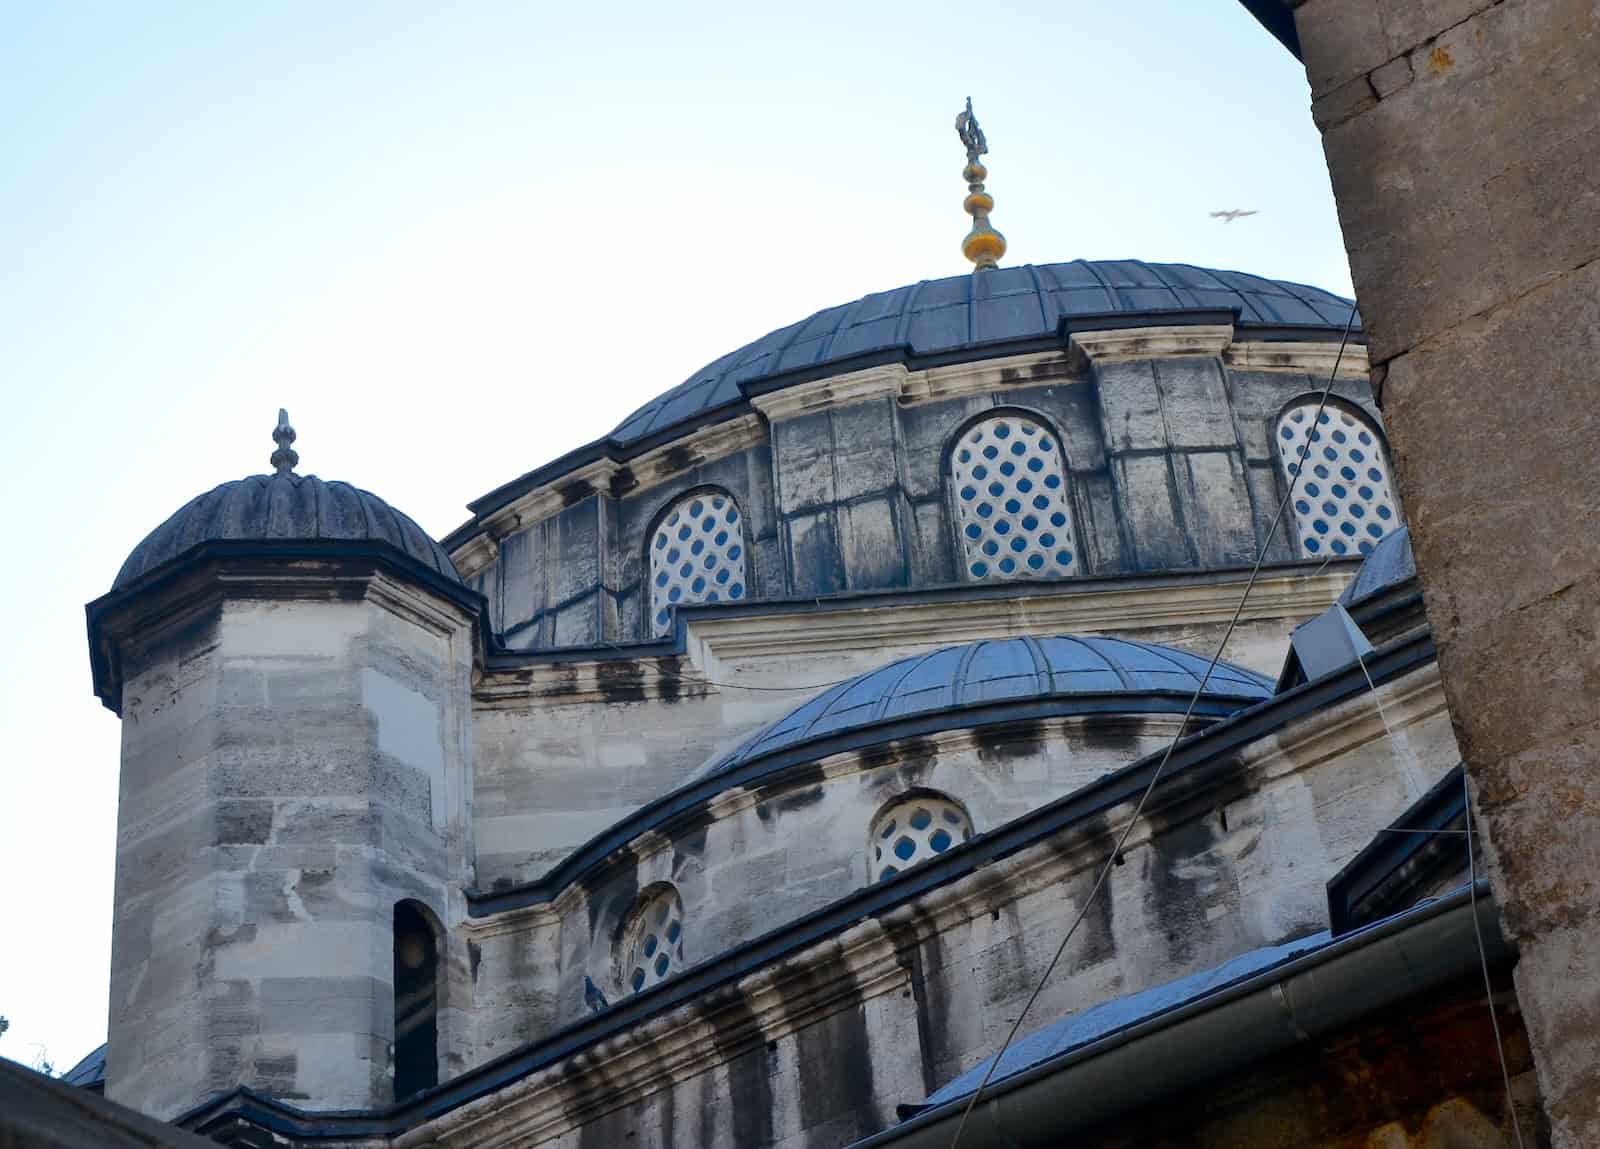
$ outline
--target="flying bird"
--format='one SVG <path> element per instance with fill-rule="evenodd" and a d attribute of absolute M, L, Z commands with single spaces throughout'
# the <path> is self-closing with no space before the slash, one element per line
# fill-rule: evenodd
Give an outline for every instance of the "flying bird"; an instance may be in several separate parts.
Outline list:
<path fill-rule="evenodd" d="M 1220 211 L 1213 211 L 1208 214 L 1212 218 L 1220 218 L 1225 223 L 1230 223 L 1239 218 L 1260 214 L 1258 209 L 1249 210 L 1231 209 Z"/>

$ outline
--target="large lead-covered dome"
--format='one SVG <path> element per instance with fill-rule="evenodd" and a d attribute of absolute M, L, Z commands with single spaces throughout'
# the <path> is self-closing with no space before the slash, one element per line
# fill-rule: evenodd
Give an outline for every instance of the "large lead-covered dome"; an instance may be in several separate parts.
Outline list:
<path fill-rule="evenodd" d="M 142 576 L 170 562 L 203 543 L 223 541 L 339 541 L 384 543 L 454 583 L 461 581 L 446 551 L 411 519 L 371 493 L 351 485 L 284 470 L 271 475 L 255 475 L 222 484 L 185 504 L 134 548 L 116 576 L 112 590 L 120 590 Z"/>
<path fill-rule="evenodd" d="M 1342 330 L 1350 320 L 1352 301 L 1317 288 L 1232 271 L 1137 261 L 1080 261 L 1017 266 L 911 284 L 817 312 L 809 318 L 770 333 L 722 357 L 628 416 L 607 438 L 616 445 L 630 444 L 741 401 L 742 389 L 784 376 L 843 370 L 850 361 L 889 356 L 958 356 L 982 347 L 1056 338 L 1063 320 L 1103 316 L 1155 316 L 1162 312 L 1206 310 L 1235 311 L 1239 328 L 1323 328 Z"/>

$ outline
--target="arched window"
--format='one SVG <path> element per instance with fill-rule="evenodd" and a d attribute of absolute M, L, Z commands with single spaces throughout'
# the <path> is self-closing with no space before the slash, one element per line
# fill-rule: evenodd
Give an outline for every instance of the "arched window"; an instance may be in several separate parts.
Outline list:
<path fill-rule="evenodd" d="M 1277 441 L 1283 466 L 1291 479 L 1296 473 L 1302 449 L 1309 443 L 1302 474 L 1294 490 L 1294 508 L 1301 554 L 1311 558 L 1369 553 L 1378 541 L 1400 525 L 1400 517 L 1381 440 L 1376 428 L 1361 413 L 1330 402 L 1318 415 L 1318 400 L 1309 398 L 1289 406 L 1278 419 Z"/>
<path fill-rule="evenodd" d="M 883 809 L 873 821 L 870 839 L 869 872 L 871 881 L 876 882 L 942 853 L 959 843 L 970 839 L 973 833 L 971 820 L 963 808 L 950 799 L 934 794 L 912 794 L 895 800 Z"/>
<path fill-rule="evenodd" d="M 745 545 L 742 516 L 730 493 L 716 488 L 694 492 L 677 501 L 660 518 L 649 544 L 651 634 L 662 635 L 670 628 L 672 607 L 683 604 L 740 600 L 747 592 Z"/>
<path fill-rule="evenodd" d="M 410 900 L 397 903 L 394 909 L 394 1085 L 396 1102 L 438 1084 L 438 1036 L 437 1015 L 438 939 L 432 916 L 426 908 Z"/>
<path fill-rule="evenodd" d="M 658 983 L 683 967 L 682 906 L 678 892 L 668 884 L 646 891 L 632 915 L 622 936 L 621 959 L 622 982 L 630 990 L 636 992 Z"/>
<path fill-rule="evenodd" d="M 1056 435 L 1045 423 L 1022 413 L 1008 412 L 980 420 L 964 430 L 950 454 L 950 480 L 966 578 L 979 581 L 1068 576 L 1080 571 L 1062 447 Z"/>

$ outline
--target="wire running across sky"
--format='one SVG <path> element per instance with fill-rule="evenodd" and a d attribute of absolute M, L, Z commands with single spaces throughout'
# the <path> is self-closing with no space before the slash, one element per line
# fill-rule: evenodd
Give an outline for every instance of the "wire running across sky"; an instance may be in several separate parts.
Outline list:
<path fill-rule="evenodd" d="M 1299 458 L 1290 472 L 1288 484 L 1260 548 L 1238 602 L 1175 731 L 1116 842 L 1099 871 L 1095 881 L 1042 974 L 1012 1024 L 1002 1044 L 990 1060 L 983 1077 L 964 1106 L 949 1149 L 957 1149 L 972 1112 L 1069 945 L 1101 891 L 1159 781 L 1238 622 L 1298 484 L 1312 442 L 1309 434 L 1301 445 Z M 1312 421 L 1313 427 L 1324 412 L 1358 312 L 1352 307 Z"/>

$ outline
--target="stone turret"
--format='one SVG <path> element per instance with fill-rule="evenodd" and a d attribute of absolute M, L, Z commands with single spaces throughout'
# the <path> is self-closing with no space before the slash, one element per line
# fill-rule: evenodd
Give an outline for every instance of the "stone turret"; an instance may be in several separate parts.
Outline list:
<path fill-rule="evenodd" d="M 364 490 L 295 473 L 294 431 L 280 414 L 273 473 L 229 482 L 189 502 L 134 549 L 108 594 L 87 607 L 95 691 L 122 719 L 121 778 L 107 1072 L 107 1096 L 165 1119 L 242 1085 L 314 1110 L 373 1108 L 431 1084 L 450 1070 L 465 958 L 451 937 L 470 860 L 470 676 L 482 599 L 463 585 L 443 550 L 413 522 Z"/>

